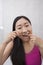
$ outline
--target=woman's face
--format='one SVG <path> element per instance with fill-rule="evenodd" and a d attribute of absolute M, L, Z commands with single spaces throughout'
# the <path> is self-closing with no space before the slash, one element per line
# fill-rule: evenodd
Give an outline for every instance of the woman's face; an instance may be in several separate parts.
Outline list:
<path fill-rule="evenodd" d="M 32 34 L 32 25 L 28 22 L 29 21 L 23 18 L 22 18 L 16 22 L 15 29 L 17 31 L 19 31 L 19 38 L 23 39 L 21 40 L 25 42 L 28 41 L 29 41 L 30 37 L 29 38 L 29 34 Z"/>

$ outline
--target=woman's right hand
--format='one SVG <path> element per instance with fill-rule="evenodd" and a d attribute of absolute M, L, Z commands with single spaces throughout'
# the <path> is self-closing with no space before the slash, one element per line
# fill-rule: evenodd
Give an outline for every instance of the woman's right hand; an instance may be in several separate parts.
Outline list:
<path fill-rule="evenodd" d="M 14 40 L 14 37 L 15 39 L 17 35 L 18 37 L 18 31 L 13 31 L 9 33 L 7 37 L 5 42 L 8 43 L 13 40 Z"/>

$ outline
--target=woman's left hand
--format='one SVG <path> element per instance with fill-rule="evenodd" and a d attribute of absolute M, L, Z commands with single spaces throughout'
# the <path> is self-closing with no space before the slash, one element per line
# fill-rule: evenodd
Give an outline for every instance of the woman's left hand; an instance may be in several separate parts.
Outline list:
<path fill-rule="evenodd" d="M 37 39 L 37 36 L 33 35 L 34 34 L 29 34 L 30 38 L 30 42 L 35 43 L 36 43 Z"/>

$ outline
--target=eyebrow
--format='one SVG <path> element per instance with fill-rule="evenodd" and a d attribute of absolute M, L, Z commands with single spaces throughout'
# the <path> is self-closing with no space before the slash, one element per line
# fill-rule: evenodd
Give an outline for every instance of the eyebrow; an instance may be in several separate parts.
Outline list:
<path fill-rule="evenodd" d="M 18 25 L 17 26 L 17 27 L 22 25 L 20 24 Z M 27 22 L 23 24 L 29 24 Z"/>

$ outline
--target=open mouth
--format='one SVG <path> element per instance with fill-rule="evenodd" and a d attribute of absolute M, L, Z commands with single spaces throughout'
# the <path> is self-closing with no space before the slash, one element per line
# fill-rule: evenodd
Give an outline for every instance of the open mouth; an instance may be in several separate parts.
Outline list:
<path fill-rule="evenodd" d="M 22 35 L 23 37 L 28 38 L 28 35 Z"/>

